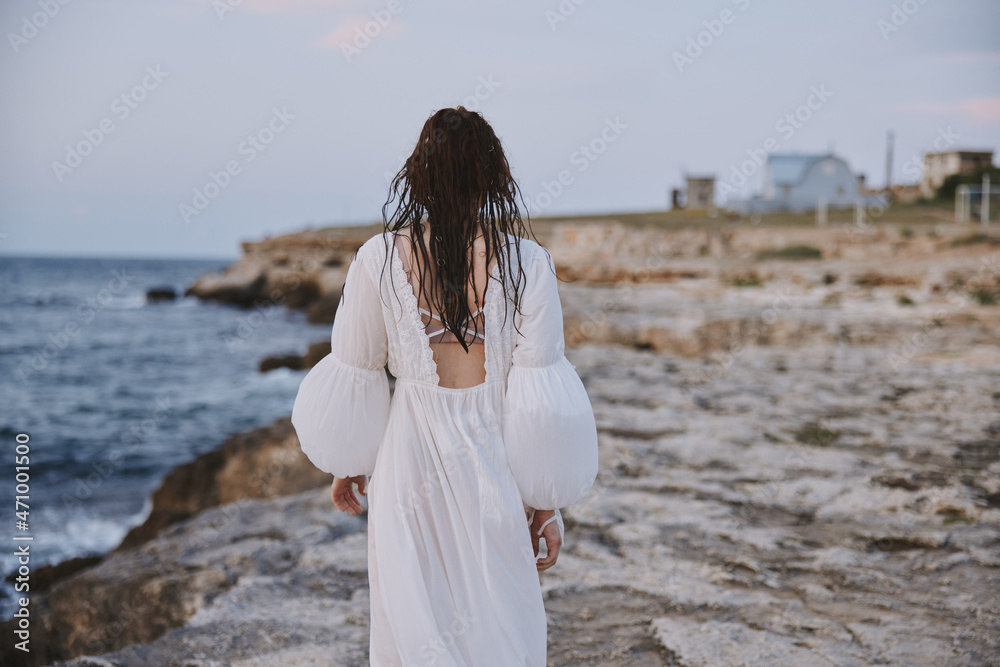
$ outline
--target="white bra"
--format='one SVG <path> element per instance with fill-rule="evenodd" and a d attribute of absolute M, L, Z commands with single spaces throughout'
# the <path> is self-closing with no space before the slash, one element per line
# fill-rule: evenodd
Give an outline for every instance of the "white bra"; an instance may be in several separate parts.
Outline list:
<path fill-rule="evenodd" d="M 427 322 L 425 328 L 425 332 L 431 343 L 457 342 L 457 339 L 451 331 L 441 326 L 439 328 L 432 330 L 436 319 L 440 324 L 441 318 L 429 311 L 421 307 L 420 312 L 430 317 L 431 321 Z M 466 324 L 463 328 L 467 344 L 483 344 L 486 339 L 482 330 L 484 327 L 480 325 L 478 331 L 470 324 Z M 473 314 L 470 319 L 475 319 L 482 311 L 481 307 Z M 409 278 L 409 271 L 407 274 Z"/>
<path fill-rule="evenodd" d="M 452 332 L 444 327 L 441 317 L 420 306 L 419 311 L 431 319 L 425 324 L 425 331 L 430 343 L 457 343 L 458 339 Z M 485 324 L 479 324 L 477 328 L 471 323 L 483 312 L 480 306 L 471 316 L 462 329 L 467 344 L 485 344 Z M 411 276 L 412 270 L 407 253 L 403 251 L 399 235 L 396 239 L 397 250 L 412 290 L 412 281 Z"/>

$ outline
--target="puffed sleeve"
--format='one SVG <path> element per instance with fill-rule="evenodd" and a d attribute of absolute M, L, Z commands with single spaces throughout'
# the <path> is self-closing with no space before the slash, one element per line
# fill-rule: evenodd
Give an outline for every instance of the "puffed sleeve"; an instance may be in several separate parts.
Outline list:
<path fill-rule="evenodd" d="M 387 338 L 376 281 L 363 260 L 362 254 L 372 249 L 363 246 L 350 264 L 331 334 L 331 352 L 309 371 L 301 383 L 294 404 L 291 421 L 298 435 L 301 448 L 315 466 L 339 478 L 372 473 L 377 453 L 388 418 L 390 401 L 388 379 L 384 369 L 387 359 Z"/>
<path fill-rule="evenodd" d="M 591 488 L 598 472 L 598 449 L 596 425 L 591 403 L 579 376 L 564 354 L 563 319 L 552 257 L 544 248 L 538 247 L 536 256 L 526 262 L 520 313 L 514 316 L 521 335 L 517 334 L 512 365 L 507 378 L 502 424 L 508 460 L 523 500 L 531 508 L 552 510 L 567 506 L 578 500 Z"/>

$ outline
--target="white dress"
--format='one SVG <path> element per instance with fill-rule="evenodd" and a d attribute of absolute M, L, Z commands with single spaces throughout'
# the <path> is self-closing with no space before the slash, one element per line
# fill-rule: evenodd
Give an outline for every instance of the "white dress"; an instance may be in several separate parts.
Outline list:
<path fill-rule="evenodd" d="M 494 265 L 484 304 L 486 381 L 469 389 L 441 387 L 419 307 L 396 248 L 384 273 L 383 266 L 392 234 L 376 234 L 359 249 L 350 267 L 331 334 L 332 352 L 307 374 L 299 389 L 291 418 L 304 452 L 317 467 L 338 477 L 371 475 L 368 490 L 368 555 L 371 604 L 370 657 L 373 667 L 430 665 L 457 667 L 543 667 L 546 663 L 546 617 L 524 508 L 558 509 L 579 500 L 593 485 L 598 467 L 596 427 L 592 408 L 580 378 L 564 354 L 563 322 L 552 256 L 533 240 L 520 239 L 521 261 L 524 268 L 521 309 L 515 320 L 510 288 L 518 260 L 512 244 L 504 290 Z M 385 365 L 397 380 L 391 402 Z"/>

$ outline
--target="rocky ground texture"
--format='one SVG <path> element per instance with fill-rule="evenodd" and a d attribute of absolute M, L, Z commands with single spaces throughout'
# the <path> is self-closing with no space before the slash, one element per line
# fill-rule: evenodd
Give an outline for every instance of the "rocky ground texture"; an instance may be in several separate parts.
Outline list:
<path fill-rule="evenodd" d="M 588 389 L 598 421 L 602 465 L 595 489 L 566 511 L 567 543 L 556 567 L 540 575 L 549 618 L 550 665 L 666 665 L 682 667 L 745 665 L 1000 665 L 1000 305 L 1000 244 L 962 230 L 835 229 L 637 230 L 614 224 L 567 225 L 551 228 L 546 238 L 562 275 L 568 354 Z M 365 519 L 340 514 L 295 459 L 287 422 L 278 422 L 264 439 L 285 445 L 229 445 L 229 463 L 216 462 L 212 480 L 174 475 L 174 498 L 185 484 L 226 484 L 228 495 L 203 493 L 205 510 L 152 511 L 154 528 L 94 565 L 54 583 L 39 619 L 60 647 L 41 662 L 74 667 L 120 665 L 367 665 L 368 600 Z M 269 482 L 267 494 L 237 463 L 247 456 L 273 461 L 271 478 L 295 470 L 296 483 Z M 785 259 L 769 252 L 799 245 L 819 249 L 822 259 Z"/>

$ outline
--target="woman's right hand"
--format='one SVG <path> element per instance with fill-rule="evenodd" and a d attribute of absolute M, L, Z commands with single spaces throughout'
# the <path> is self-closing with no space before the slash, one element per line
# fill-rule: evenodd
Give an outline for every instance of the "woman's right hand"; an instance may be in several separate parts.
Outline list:
<path fill-rule="evenodd" d="M 334 477 L 331 489 L 331 497 L 334 504 L 339 510 L 348 512 L 353 515 L 356 514 L 361 514 L 364 510 L 354 492 L 352 487 L 355 483 L 358 485 L 359 491 L 362 495 L 367 495 L 365 490 L 367 479 L 365 475 L 358 475 L 358 476 L 343 478 Z"/>
<path fill-rule="evenodd" d="M 558 521 L 551 521 L 545 526 L 542 536 L 538 535 L 538 529 L 556 514 L 555 510 L 540 510 L 536 509 L 530 525 L 531 540 L 535 557 L 539 554 L 539 541 L 543 536 L 546 542 L 547 553 L 545 557 L 535 562 L 538 573 L 544 571 L 555 565 L 562 542 Z"/>

